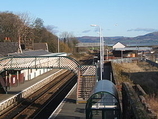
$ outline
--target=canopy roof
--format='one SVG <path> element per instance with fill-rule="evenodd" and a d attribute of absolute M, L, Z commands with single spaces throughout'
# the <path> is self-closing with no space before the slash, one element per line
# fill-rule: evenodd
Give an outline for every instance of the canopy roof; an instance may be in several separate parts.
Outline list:
<path fill-rule="evenodd" d="M 93 90 L 91 96 L 97 94 L 95 93 L 103 92 L 108 93 L 112 95 L 117 99 L 118 99 L 118 95 L 117 90 L 115 86 L 111 81 L 107 80 L 101 80 L 97 82 L 96 85 Z"/>
<path fill-rule="evenodd" d="M 115 118 L 120 119 L 121 111 L 121 109 L 117 92 L 115 85 L 110 81 L 108 80 L 100 80 L 100 81 L 96 83 L 96 85 L 93 90 L 91 95 L 86 104 L 86 119 L 91 119 L 96 117 L 99 118 L 113 119 Z M 98 113 L 99 112 L 101 113 Z M 111 115 L 108 115 L 109 114 Z"/>

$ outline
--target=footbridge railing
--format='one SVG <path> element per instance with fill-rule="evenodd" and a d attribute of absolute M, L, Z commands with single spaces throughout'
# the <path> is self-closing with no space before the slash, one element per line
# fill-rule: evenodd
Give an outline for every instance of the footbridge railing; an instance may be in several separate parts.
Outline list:
<path fill-rule="evenodd" d="M 0 71 L 16 69 L 29 69 L 27 68 L 31 69 L 46 68 L 60 68 L 72 70 L 76 73 L 78 69 L 79 65 L 79 63 L 75 60 L 69 57 L 61 56 L 38 56 L 34 57 L 30 56 L 30 57 L 28 56 L 26 57 L 9 57 L 1 60 L 0 63 Z"/>
<path fill-rule="evenodd" d="M 77 103 L 79 99 L 82 103 L 82 99 L 85 102 L 88 97 L 89 93 L 94 85 L 96 81 L 96 66 L 94 65 L 88 65 L 84 66 L 79 64 L 75 59 L 65 56 L 27 56 L 23 57 L 20 56 L 16 57 L 8 57 L 0 60 L 0 73 L 1 73 L 8 70 L 14 70 L 33 69 L 38 69 L 49 68 L 54 69 L 52 68 L 62 69 L 66 69 L 71 70 L 78 75 L 77 88 Z M 88 90 L 88 94 L 87 96 L 87 92 Z"/>

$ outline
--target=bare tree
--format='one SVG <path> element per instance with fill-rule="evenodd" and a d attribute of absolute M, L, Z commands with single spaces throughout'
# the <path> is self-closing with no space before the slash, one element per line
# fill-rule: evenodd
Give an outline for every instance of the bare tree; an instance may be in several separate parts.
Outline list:
<path fill-rule="evenodd" d="M 32 31 L 30 27 L 31 23 L 31 20 L 27 13 L 22 13 L 18 15 L 19 17 L 20 18 L 16 20 L 18 20 L 17 24 L 18 22 L 17 28 L 18 26 L 17 30 L 18 28 L 17 32 L 18 30 L 18 42 L 19 46 L 18 51 L 20 53 L 22 53 L 21 44 L 22 43 L 27 46 L 27 45 L 31 45 L 32 41 L 30 44 L 29 42 L 31 38 L 31 35 L 28 34 L 32 34 Z M 30 38 L 27 37 L 30 36 Z"/>
<path fill-rule="evenodd" d="M 20 18 L 16 15 L 10 12 L 1 12 L 0 15 L 0 36 L 1 42 L 5 40 L 3 39 L 8 40 L 11 42 L 15 42 L 17 39 L 17 26 L 19 21 L 16 19 L 18 19 Z"/>
<path fill-rule="evenodd" d="M 64 42 L 64 43 L 68 45 L 68 48 L 69 46 L 74 54 L 75 51 L 75 47 L 78 42 L 79 41 L 75 38 L 77 37 L 74 37 L 74 35 L 72 33 L 64 32 L 60 35 Z"/>

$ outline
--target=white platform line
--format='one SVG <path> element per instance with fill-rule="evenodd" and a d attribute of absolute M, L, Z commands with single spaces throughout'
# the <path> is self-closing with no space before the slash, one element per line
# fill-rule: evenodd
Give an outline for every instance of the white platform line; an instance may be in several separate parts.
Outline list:
<path fill-rule="evenodd" d="M 48 119 L 55 119 L 55 117 L 59 114 L 62 109 L 61 109 L 65 103 L 65 98 L 66 98 L 71 94 L 73 94 L 71 93 L 75 90 L 77 83 L 73 86 L 73 87 L 65 97 L 58 106 L 49 117 Z"/>

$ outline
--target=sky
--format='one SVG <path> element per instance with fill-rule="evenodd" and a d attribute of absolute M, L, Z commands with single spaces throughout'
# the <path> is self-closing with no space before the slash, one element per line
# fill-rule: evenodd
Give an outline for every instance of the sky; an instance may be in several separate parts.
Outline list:
<path fill-rule="evenodd" d="M 17 14 L 21 13 L 25 13 L 29 15 L 29 17 L 33 19 L 40 18 L 44 21 L 44 26 L 53 26 L 53 30 L 56 35 L 60 36 L 64 32 L 68 32 L 72 34 L 77 37 L 86 36 L 98 36 L 100 27 L 102 36 L 107 37 L 123 36 L 126 37 L 134 37 L 157 31 L 158 31 L 158 0 L 0 0 L 0 12 L 4 12 L 8 11 Z M 91 24 L 97 25 L 96 27 L 92 27 Z"/>

